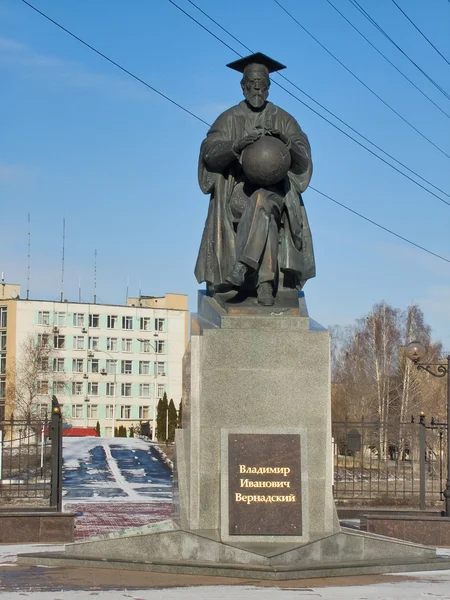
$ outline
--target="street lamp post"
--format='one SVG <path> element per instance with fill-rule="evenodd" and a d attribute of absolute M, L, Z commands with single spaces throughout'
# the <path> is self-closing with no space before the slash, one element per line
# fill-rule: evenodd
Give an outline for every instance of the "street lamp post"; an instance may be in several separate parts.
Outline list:
<path fill-rule="evenodd" d="M 450 518 L 450 355 L 447 356 L 447 364 L 443 363 L 422 363 L 421 361 L 424 357 L 426 352 L 425 347 L 419 341 L 412 341 L 406 347 L 406 356 L 412 360 L 419 370 L 423 370 L 435 377 L 442 378 L 447 377 L 447 471 L 446 488 L 443 493 L 445 500 L 445 516 Z"/>

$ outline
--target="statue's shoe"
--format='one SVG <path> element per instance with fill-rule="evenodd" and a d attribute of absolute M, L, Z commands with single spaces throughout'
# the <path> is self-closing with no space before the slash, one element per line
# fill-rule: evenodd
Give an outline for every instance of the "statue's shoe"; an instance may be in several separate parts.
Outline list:
<path fill-rule="evenodd" d="M 235 286 L 240 287 L 244 283 L 248 268 L 244 263 L 237 262 L 234 266 L 229 276 L 226 277 L 226 281 L 234 285 Z"/>
<path fill-rule="evenodd" d="M 275 302 L 275 299 L 273 295 L 273 286 L 272 282 L 264 282 L 259 285 L 257 292 L 257 300 L 259 305 L 266 306 L 273 306 Z"/>

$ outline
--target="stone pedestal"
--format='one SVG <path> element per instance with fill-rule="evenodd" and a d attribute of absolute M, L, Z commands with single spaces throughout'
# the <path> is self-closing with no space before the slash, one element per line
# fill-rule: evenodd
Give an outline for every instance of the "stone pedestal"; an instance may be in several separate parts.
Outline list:
<path fill-rule="evenodd" d="M 268 457 L 277 450 L 277 441 L 282 434 L 298 435 L 299 475 L 301 479 L 301 491 L 294 503 L 301 505 L 301 530 L 298 535 L 288 535 L 289 542 L 305 543 L 339 532 L 339 525 L 332 495 L 332 471 L 329 332 L 308 318 L 304 301 L 301 311 L 278 312 L 266 309 L 268 314 L 230 314 L 213 299 L 200 292 L 198 314 L 192 317 L 190 345 L 184 360 L 183 429 L 177 432 L 176 444 L 179 493 L 179 519 L 181 527 L 192 531 L 205 530 L 220 531 L 222 541 L 268 542 L 287 541 L 284 537 L 269 535 L 271 528 L 266 520 L 266 531 L 256 531 L 254 536 L 235 536 L 228 526 L 230 509 L 235 502 L 228 491 L 228 443 L 230 434 L 249 435 L 266 435 Z M 238 491 L 247 496 L 287 496 L 291 488 L 243 488 Z M 259 480 L 261 484 L 272 482 L 290 483 L 277 476 Z M 263 468 L 253 456 L 244 463 L 249 468 Z M 247 513 L 255 513 L 262 503 L 253 502 Z M 279 502 L 276 507 L 284 510 L 286 502 Z M 249 475 L 241 474 L 243 479 L 249 479 Z"/>
<path fill-rule="evenodd" d="M 184 359 L 183 429 L 176 432 L 174 520 L 68 545 L 64 553 L 19 556 L 21 564 L 69 565 L 217 575 L 235 577 L 281 579 L 450 568 L 450 560 L 437 558 L 433 548 L 372 534 L 340 529 L 332 494 L 332 468 L 329 333 L 308 317 L 304 297 L 261 310 L 251 298 L 244 307 L 233 303 L 233 298 L 211 298 L 200 292 L 198 314 L 193 316 L 190 343 Z"/>

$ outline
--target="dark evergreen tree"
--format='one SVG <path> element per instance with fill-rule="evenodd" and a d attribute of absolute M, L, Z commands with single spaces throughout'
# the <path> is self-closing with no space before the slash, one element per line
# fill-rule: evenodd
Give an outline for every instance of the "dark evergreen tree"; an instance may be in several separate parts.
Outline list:
<path fill-rule="evenodd" d="M 131 438 L 135 436 L 135 428 L 133 425 L 129 427 L 129 437 Z"/>
<path fill-rule="evenodd" d="M 95 428 L 98 435 L 100 438 L 101 433 L 99 420 L 98 422 L 97 420 L 96 426 Z"/>
<path fill-rule="evenodd" d="M 160 442 L 166 441 L 166 425 L 167 419 L 168 401 L 166 392 L 164 392 L 163 398 L 158 402 L 157 413 L 157 440 Z"/>
<path fill-rule="evenodd" d="M 182 398 L 180 401 L 178 413 L 178 417 L 177 428 L 181 429 L 182 427 L 182 409 L 183 411 Z"/>
<path fill-rule="evenodd" d="M 175 429 L 177 428 L 177 424 L 178 420 L 177 411 L 174 404 L 173 399 L 171 399 L 168 405 L 168 441 L 174 442 L 175 438 Z"/>
<path fill-rule="evenodd" d="M 114 427 L 114 437 L 119 437 L 119 429 L 118 427 Z"/>

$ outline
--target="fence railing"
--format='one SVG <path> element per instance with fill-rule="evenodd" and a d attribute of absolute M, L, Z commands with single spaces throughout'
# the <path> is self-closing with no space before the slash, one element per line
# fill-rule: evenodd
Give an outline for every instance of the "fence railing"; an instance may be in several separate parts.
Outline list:
<path fill-rule="evenodd" d="M 433 422 L 427 425 L 423 417 L 416 422 L 400 423 L 393 425 L 378 422 L 346 421 L 332 423 L 334 475 L 334 498 L 339 505 L 359 505 L 363 506 L 400 505 L 419 508 L 423 510 L 427 507 L 439 507 L 444 500 L 447 447 L 447 425 Z"/>
<path fill-rule="evenodd" d="M 47 502 L 53 508 L 60 512 L 62 503 L 62 423 L 60 406 L 57 399 L 53 396 L 52 403 L 52 412 L 50 417 L 37 418 L 30 415 L 23 419 L 16 419 L 13 414 L 9 419 L 0 421 L 0 508 L 19 507 L 33 507 Z"/>

